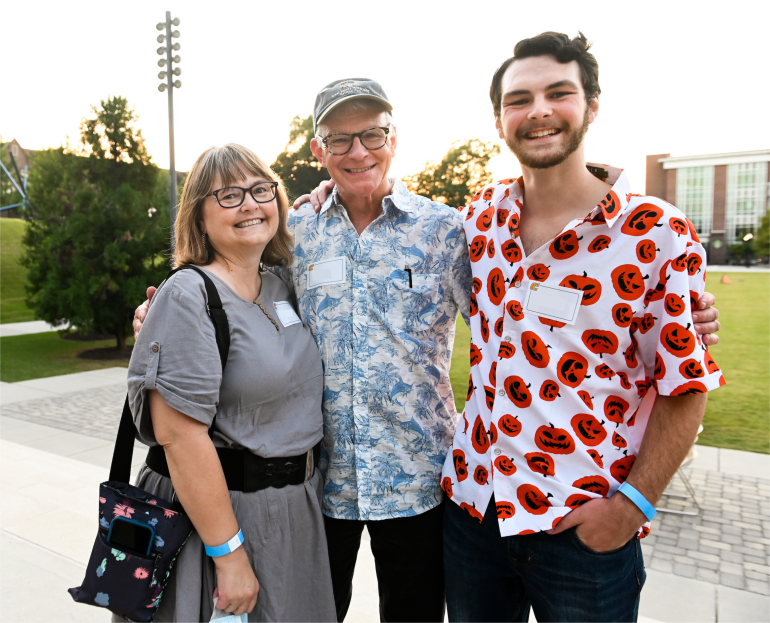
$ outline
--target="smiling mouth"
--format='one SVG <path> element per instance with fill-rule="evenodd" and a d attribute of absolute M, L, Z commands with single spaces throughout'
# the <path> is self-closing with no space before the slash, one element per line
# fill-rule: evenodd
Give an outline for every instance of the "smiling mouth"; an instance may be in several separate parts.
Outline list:
<path fill-rule="evenodd" d="M 254 218 L 256 219 L 253 219 L 241 222 L 235 225 L 235 227 L 240 228 L 251 227 L 249 226 L 257 225 L 262 223 L 264 219 L 258 218 Z"/>
<path fill-rule="evenodd" d="M 354 169 L 350 168 L 344 170 L 347 172 L 352 173 L 362 173 L 372 169 L 377 165 L 370 165 L 372 166 L 362 168 Z"/>
<path fill-rule="evenodd" d="M 540 139 L 555 135 L 561 133 L 561 130 L 556 128 L 548 128 L 546 129 L 541 129 L 530 131 L 525 134 L 525 138 L 532 140 Z"/>

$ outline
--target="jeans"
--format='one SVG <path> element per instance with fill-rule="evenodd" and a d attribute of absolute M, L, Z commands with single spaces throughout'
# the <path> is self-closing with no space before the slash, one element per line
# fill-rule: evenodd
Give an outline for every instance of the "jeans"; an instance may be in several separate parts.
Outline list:
<path fill-rule="evenodd" d="M 530 606 L 539 622 L 552 621 L 637 621 L 640 594 L 646 577 L 639 540 L 635 537 L 618 549 L 606 552 L 596 552 L 581 542 L 573 528 L 553 536 L 543 532 L 519 536 L 501 537 L 493 497 L 481 524 L 453 502 L 447 500 L 444 521 L 444 559 L 448 614 L 450 621 L 528 621 Z"/>
<path fill-rule="evenodd" d="M 445 503 L 440 506 L 415 516 L 374 521 L 336 519 L 324 516 L 334 597 L 338 621 L 343 622 L 352 599 L 352 580 L 364 525 L 368 530 L 377 573 L 381 621 L 433 621 L 440 622 L 444 620 L 445 602 L 443 569 L 443 516 Z"/>

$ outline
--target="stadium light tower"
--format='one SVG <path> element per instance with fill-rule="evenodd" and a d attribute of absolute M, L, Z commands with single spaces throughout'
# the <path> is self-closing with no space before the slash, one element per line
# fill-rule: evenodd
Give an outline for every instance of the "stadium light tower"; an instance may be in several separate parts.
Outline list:
<path fill-rule="evenodd" d="M 171 14 L 167 10 L 165 22 L 160 22 L 155 26 L 158 31 L 165 30 L 165 34 L 159 34 L 156 42 L 167 45 L 157 48 L 157 55 L 166 56 L 158 61 L 158 66 L 165 69 L 158 72 L 158 78 L 167 82 L 159 84 L 158 88 L 159 92 L 168 91 L 168 101 L 169 129 L 169 154 L 170 158 L 169 171 L 170 215 L 172 249 L 174 245 L 174 225 L 176 216 L 177 198 L 177 190 L 175 166 L 174 133 L 173 98 L 173 88 L 181 88 L 182 84 L 180 80 L 174 80 L 175 76 L 181 75 L 181 69 L 173 65 L 180 63 L 181 59 L 179 55 L 172 55 L 182 47 L 178 42 L 172 43 L 172 39 L 180 36 L 179 30 L 171 30 L 180 24 L 179 18 L 171 18 Z"/>

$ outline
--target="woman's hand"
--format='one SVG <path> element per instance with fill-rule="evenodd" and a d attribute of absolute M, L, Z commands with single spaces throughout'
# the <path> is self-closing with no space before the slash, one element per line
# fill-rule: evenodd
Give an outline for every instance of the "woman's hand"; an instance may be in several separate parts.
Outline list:
<path fill-rule="evenodd" d="M 216 608 L 235 615 L 252 612 L 256 604 L 259 588 L 259 584 L 243 547 L 239 547 L 235 551 L 223 556 L 213 558 L 216 567 L 217 585 L 213 597 L 218 599 Z"/>
<path fill-rule="evenodd" d="M 296 210 L 301 206 L 308 202 L 312 203 L 315 212 L 319 212 L 329 194 L 334 188 L 336 184 L 333 180 L 331 180 L 321 182 L 317 188 L 313 190 L 310 194 L 306 194 L 296 199 L 292 207 Z"/>

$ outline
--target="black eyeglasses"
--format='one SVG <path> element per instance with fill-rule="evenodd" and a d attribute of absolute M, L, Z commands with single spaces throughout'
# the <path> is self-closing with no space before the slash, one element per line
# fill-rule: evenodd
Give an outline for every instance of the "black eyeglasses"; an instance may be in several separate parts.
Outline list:
<path fill-rule="evenodd" d="M 233 187 L 226 187 L 214 191 L 207 196 L 213 195 L 216 199 L 219 205 L 224 208 L 237 208 L 244 202 L 247 190 L 250 194 L 256 203 L 265 203 L 275 199 L 279 184 L 276 182 L 259 182 L 249 188 Z"/>
<path fill-rule="evenodd" d="M 371 151 L 382 148 L 386 144 L 390 128 L 388 127 L 373 127 L 358 133 L 350 134 L 332 134 L 320 139 L 331 155 L 343 155 L 349 152 L 353 145 L 354 140 L 357 136 L 365 148 Z"/>

